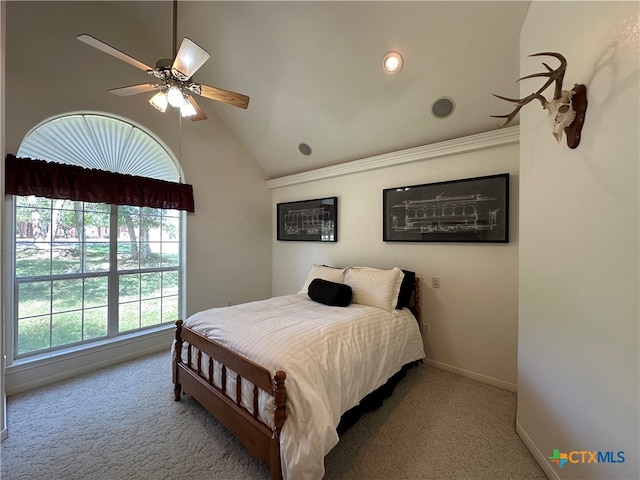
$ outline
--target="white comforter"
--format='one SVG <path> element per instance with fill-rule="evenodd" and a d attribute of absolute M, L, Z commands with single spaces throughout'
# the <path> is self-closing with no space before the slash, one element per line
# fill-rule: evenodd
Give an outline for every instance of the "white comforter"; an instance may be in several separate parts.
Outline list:
<path fill-rule="evenodd" d="M 391 312 L 364 305 L 352 304 L 347 307 L 331 307 L 312 301 L 307 295 L 293 294 L 235 306 L 211 309 L 197 313 L 186 320 L 187 326 L 253 360 L 271 371 L 284 370 L 287 375 L 287 417 L 280 438 L 282 467 L 284 479 L 321 479 L 324 474 L 324 457 L 338 442 L 336 428 L 343 413 L 359 403 L 360 399 L 383 384 L 405 364 L 423 358 L 425 353 L 417 322 L 407 309 Z M 261 415 L 271 425 L 273 404 L 262 400 Z"/>

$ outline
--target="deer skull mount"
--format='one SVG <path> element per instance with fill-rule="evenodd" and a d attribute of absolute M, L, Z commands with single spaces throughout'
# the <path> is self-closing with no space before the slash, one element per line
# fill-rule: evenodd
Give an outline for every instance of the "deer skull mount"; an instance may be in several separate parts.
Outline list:
<path fill-rule="evenodd" d="M 536 99 L 540 102 L 543 108 L 548 111 L 548 117 L 552 127 L 554 137 L 560 142 L 564 131 L 567 137 L 567 145 L 572 149 L 578 147 L 587 105 L 586 92 L 586 86 L 577 84 L 570 90 L 562 90 L 562 84 L 567 65 L 567 61 L 561 54 L 553 52 L 541 52 L 529 56 L 551 56 L 557 58 L 560 62 L 560 66 L 555 70 L 542 62 L 547 71 L 533 74 L 518 79 L 518 81 L 525 79 L 539 77 L 549 78 L 539 90 L 521 99 L 514 99 L 496 95 L 496 97 L 516 104 L 515 108 L 509 115 L 491 115 L 495 118 L 506 118 L 505 122 L 501 127 L 507 126 L 515 117 L 523 106 Z M 549 102 L 541 93 L 555 82 L 555 89 L 553 98 Z"/>

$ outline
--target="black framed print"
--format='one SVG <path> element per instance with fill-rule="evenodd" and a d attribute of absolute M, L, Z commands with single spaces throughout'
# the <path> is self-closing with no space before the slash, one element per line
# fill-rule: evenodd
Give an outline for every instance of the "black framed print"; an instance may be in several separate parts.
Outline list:
<path fill-rule="evenodd" d="M 383 189 L 383 241 L 390 242 L 476 242 L 509 243 L 509 173 L 495 175 L 387 189 Z"/>
<path fill-rule="evenodd" d="M 304 241 L 337 242 L 337 197 L 328 197 L 328 198 L 282 203 L 277 204 L 277 240 L 288 241 Z"/>

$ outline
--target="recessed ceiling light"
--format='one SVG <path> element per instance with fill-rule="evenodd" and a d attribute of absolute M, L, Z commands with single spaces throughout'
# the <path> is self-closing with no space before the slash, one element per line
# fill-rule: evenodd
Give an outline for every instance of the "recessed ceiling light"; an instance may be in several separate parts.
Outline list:
<path fill-rule="evenodd" d="M 383 67 L 386 72 L 394 74 L 399 72 L 402 68 L 403 64 L 403 59 L 399 52 L 391 51 L 384 55 L 383 60 Z"/>

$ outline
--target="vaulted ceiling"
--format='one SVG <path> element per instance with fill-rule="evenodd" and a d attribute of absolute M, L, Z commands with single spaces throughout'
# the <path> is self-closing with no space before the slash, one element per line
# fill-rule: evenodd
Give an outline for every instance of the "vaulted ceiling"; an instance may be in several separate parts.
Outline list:
<path fill-rule="evenodd" d="M 513 106 L 492 96 L 492 92 L 517 98 L 520 59 L 519 34 L 530 3 L 523 1 L 428 1 L 352 2 L 330 1 L 311 2 L 179 1 L 177 28 L 178 43 L 185 35 L 209 52 L 212 58 L 194 75 L 197 82 L 249 95 L 251 100 L 247 110 L 204 99 L 197 100 L 208 117 L 217 115 L 270 178 L 496 129 L 501 122 L 489 115 L 509 113 Z M 149 43 L 143 46 L 134 43 L 130 35 L 104 39 L 99 32 L 86 32 L 152 66 L 161 57 L 170 56 L 172 41 L 172 2 L 110 2 L 106 8 L 139 26 L 136 42 Z M 111 88 L 149 81 L 145 73 L 125 64 Z M 405 60 L 401 72 L 391 75 L 382 70 L 382 57 L 390 50 L 399 51 Z M 441 119 L 432 114 L 432 104 L 445 96 L 456 106 L 451 115 Z M 95 52 L 106 70 L 119 61 Z M 144 103 L 151 94 L 126 99 Z M 139 52 L 157 52 L 156 58 L 140 57 Z M 306 144 L 311 151 L 307 156 L 300 151 L 299 144 Z"/>
<path fill-rule="evenodd" d="M 493 97 L 492 93 L 518 97 L 519 35 L 529 2 L 426 2 L 193 2 L 179 5 L 179 37 L 188 36 L 212 53 L 212 59 L 197 73 L 200 81 L 250 95 L 251 101 L 247 111 L 223 105 L 206 105 L 219 115 L 262 167 L 268 178 L 495 129 L 501 122 L 489 115 L 508 113 L 513 106 Z M 382 70 L 382 57 L 390 50 L 401 52 L 405 64 L 399 73 L 391 75 Z M 447 119 L 436 118 L 431 111 L 432 103 L 442 97 L 448 97 L 455 102 L 455 111 Z M 302 155 L 298 147 L 304 142 L 312 149 L 309 156 Z"/>

